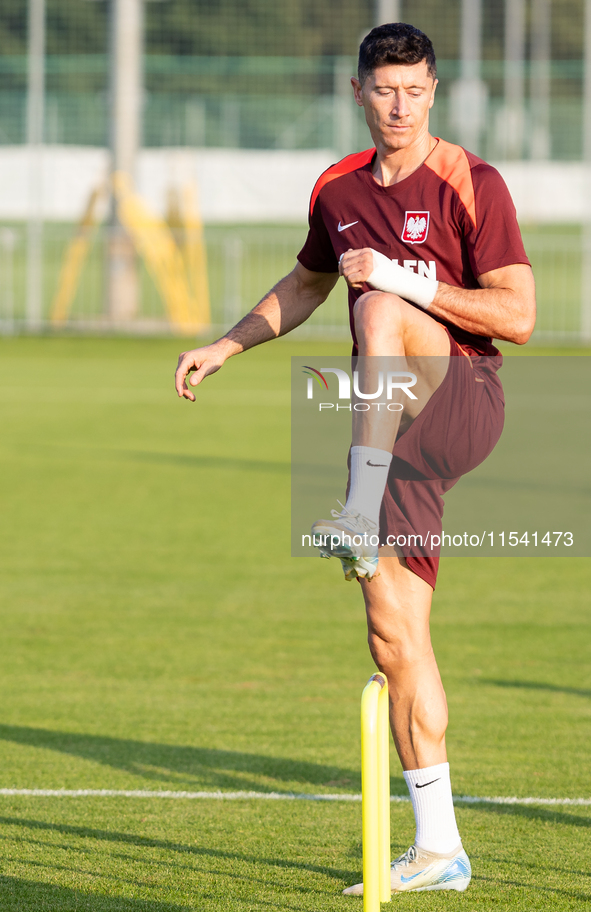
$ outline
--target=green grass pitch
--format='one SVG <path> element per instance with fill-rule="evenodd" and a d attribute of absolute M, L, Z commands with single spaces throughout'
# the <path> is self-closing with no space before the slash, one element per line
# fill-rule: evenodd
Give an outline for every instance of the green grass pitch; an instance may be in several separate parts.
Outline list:
<path fill-rule="evenodd" d="M 289 355 L 342 354 L 346 345 L 277 342 L 235 359 L 201 388 L 196 405 L 175 398 L 171 377 L 182 342 L 171 340 L 12 339 L 0 341 L 1 561 L 0 786 L 10 788 L 240 790 L 318 793 L 359 792 L 359 717 L 360 690 L 371 672 L 359 588 L 343 582 L 336 563 L 289 557 Z M 339 895 L 361 872 L 359 803 L 26 797 L 0 796 L 1 912 L 141 912 L 282 910 L 362 912 L 360 900 Z M 442 566 L 433 612 L 433 636 L 450 704 L 449 752 L 456 794 L 588 798 L 591 707 L 589 561 L 585 559 L 448 559 Z M 392 904 L 404 910 L 584 910 L 591 899 L 591 806 L 459 805 L 459 824 L 475 870 L 466 895 L 422 894 L 395 897 Z M 410 804 L 392 805 L 392 853 L 408 848 L 414 833 Z M 406 794 L 399 766 L 392 750 L 392 793 Z"/>

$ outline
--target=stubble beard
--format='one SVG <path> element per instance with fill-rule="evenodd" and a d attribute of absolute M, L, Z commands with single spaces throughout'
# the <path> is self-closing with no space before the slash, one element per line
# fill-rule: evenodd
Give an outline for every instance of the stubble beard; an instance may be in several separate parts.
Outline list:
<path fill-rule="evenodd" d="M 390 131 L 380 131 L 381 144 L 387 149 L 392 152 L 402 151 L 412 145 L 414 140 L 416 139 L 416 130 L 410 130 L 401 135 L 391 134 Z"/>

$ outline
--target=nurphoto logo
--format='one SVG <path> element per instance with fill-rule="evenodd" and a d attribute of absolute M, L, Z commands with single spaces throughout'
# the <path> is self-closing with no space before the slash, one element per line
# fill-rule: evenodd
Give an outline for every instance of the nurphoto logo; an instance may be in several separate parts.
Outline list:
<path fill-rule="evenodd" d="M 349 400 L 349 404 L 326 402 L 319 402 L 319 410 L 336 408 L 336 412 L 343 409 L 351 411 L 352 407 L 350 403 L 353 394 L 357 399 L 368 400 L 374 400 L 370 402 L 356 402 L 353 406 L 354 411 L 369 411 L 372 405 L 376 406 L 379 412 L 384 405 L 388 411 L 403 411 L 403 405 L 398 402 L 392 402 L 394 390 L 399 390 L 410 399 L 416 400 L 417 396 L 413 393 L 411 388 L 417 383 L 417 375 L 409 371 L 379 371 L 377 378 L 377 389 L 373 391 L 364 391 L 360 389 L 359 372 L 354 370 L 352 383 L 349 373 L 342 369 L 324 367 L 320 370 L 304 365 L 302 371 L 307 377 L 307 400 L 314 400 L 315 383 L 319 386 L 323 394 L 330 391 L 326 374 L 336 375 L 338 382 L 338 400 Z M 385 401 L 378 402 L 374 401 L 385 395 Z"/>

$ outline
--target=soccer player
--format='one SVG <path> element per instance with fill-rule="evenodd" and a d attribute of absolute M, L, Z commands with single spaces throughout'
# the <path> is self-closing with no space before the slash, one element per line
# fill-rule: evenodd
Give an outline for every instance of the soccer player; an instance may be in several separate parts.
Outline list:
<path fill-rule="evenodd" d="M 430 38 L 410 25 L 395 23 L 374 28 L 360 45 L 358 78 L 351 79 L 356 102 L 363 107 L 374 148 L 347 157 L 320 176 L 312 195 L 309 234 L 293 271 L 283 279 L 226 336 L 211 345 L 180 355 L 176 378 L 177 394 L 194 402 L 192 387 L 220 368 L 228 357 L 295 329 L 323 303 L 341 274 L 348 283 L 354 357 L 359 357 L 361 389 L 376 390 L 376 361 L 395 357 L 401 365 L 421 364 L 417 399 L 384 422 L 354 412 L 348 497 L 343 510 L 313 528 L 349 533 L 379 530 L 380 548 L 344 546 L 331 554 L 340 558 L 347 578 L 358 578 L 365 599 L 370 649 L 378 668 L 387 675 L 391 697 L 391 728 L 413 804 L 417 830 L 412 847 L 391 865 L 393 891 L 467 889 L 472 872 L 456 825 L 445 743 L 448 707 L 430 639 L 429 616 L 439 557 L 386 545 L 390 532 L 441 528 L 442 492 L 487 456 L 500 436 L 503 419 L 503 395 L 497 372 L 502 360 L 491 338 L 525 344 L 534 328 L 536 291 L 509 194 L 498 172 L 474 155 L 429 134 L 429 113 L 437 86 L 435 56 Z M 344 890 L 349 894 L 362 894 L 362 883 Z"/>

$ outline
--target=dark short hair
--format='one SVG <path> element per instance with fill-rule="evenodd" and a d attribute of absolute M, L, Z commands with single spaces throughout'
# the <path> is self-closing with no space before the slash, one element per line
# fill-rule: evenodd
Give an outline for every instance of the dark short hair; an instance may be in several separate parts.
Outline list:
<path fill-rule="evenodd" d="M 426 60 L 429 74 L 435 79 L 437 70 L 435 54 L 431 40 L 422 32 L 410 24 L 402 23 L 391 23 L 374 27 L 363 40 L 359 48 L 358 77 L 361 84 L 378 67 L 386 65 L 414 65 Z"/>

